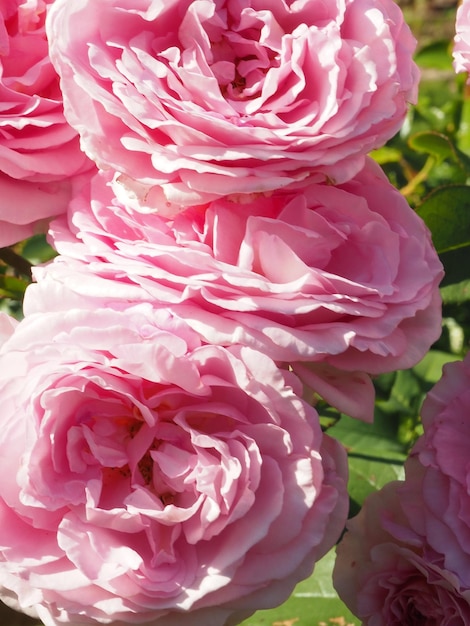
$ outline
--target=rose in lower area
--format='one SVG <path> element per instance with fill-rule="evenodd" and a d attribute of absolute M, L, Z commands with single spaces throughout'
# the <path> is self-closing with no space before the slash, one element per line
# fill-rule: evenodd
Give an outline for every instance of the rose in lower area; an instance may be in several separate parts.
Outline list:
<path fill-rule="evenodd" d="M 470 622 L 470 588 L 462 586 L 459 575 L 443 566 L 425 537 L 414 531 L 410 525 L 408 505 L 402 499 L 401 491 L 407 483 L 397 481 L 390 483 L 367 499 L 360 513 L 348 523 L 348 530 L 339 545 L 333 578 L 335 586 L 341 598 L 364 626 L 399 626 L 408 625 L 459 626 Z M 420 491 L 413 491 L 414 501 L 417 508 L 423 505 Z M 450 547 L 444 534 L 440 545 Z"/>
<path fill-rule="evenodd" d="M 62 308 L 62 297 L 54 298 L 54 281 L 58 281 L 91 306 L 116 301 L 146 301 L 169 307 L 192 326 L 206 343 L 229 345 L 240 342 L 264 352 L 279 362 L 297 363 L 303 378 L 333 403 L 338 402 L 352 376 L 341 376 L 341 372 L 351 372 L 359 390 L 358 408 L 343 405 L 342 411 L 369 415 L 373 400 L 373 388 L 362 373 L 374 374 L 412 366 L 421 359 L 441 332 L 441 312 L 438 284 L 443 272 L 426 227 L 374 162 L 369 162 L 355 178 L 341 186 L 310 184 L 298 190 L 253 197 L 243 204 L 222 199 L 192 208 L 171 218 L 135 211 L 116 199 L 105 175 L 100 175 L 72 202 L 67 219 L 56 220 L 50 230 L 51 239 L 61 255 L 49 266 L 35 270 L 38 283 L 29 293 L 25 303 L 26 311 Z"/>
<path fill-rule="evenodd" d="M 398 626 L 402 624 L 426 624 L 453 626 L 470 623 L 470 475 L 468 457 L 470 438 L 470 354 L 463 360 L 445 364 L 441 378 L 426 396 L 421 412 L 424 431 L 413 447 L 405 465 L 405 481 L 390 484 L 366 500 L 360 514 L 348 524 L 349 529 L 339 548 L 334 577 L 337 589 L 343 599 L 366 626 Z"/>
<path fill-rule="evenodd" d="M 120 171 L 120 183 L 143 203 L 166 211 L 155 196 L 154 186 L 162 185 L 166 197 L 180 208 L 222 195 L 269 191 L 315 176 L 343 182 L 360 169 L 366 152 L 383 144 L 401 127 L 409 102 L 415 100 L 418 75 L 412 56 L 416 44 L 397 4 L 390 0 L 338 0 L 296 2 L 255 0 L 223 0 L 153 0 L 143 5 L 113 0 L 56 1 L 47 24 L 53 63 L 61 76 L 67 119 L 79 133 L 86 153 L 102 167 Z"/>
<path fill-rule="evenodd" d="M 0 80 L 1 102 L 0 137 L 0 247 L 12 244 L 32 234 L 37 230 L 45 230 L 47 218 L 63 213 L 70 198 L 70 178 L 91 168 L 92 164 L 81 150 L 77 133 L 65 120 L 59 78 L 50 61 L 45 28 L 45 18 L 53 0 L 13 0 L 0 3 Z"/>
<path fill-rule="evenodd" d="M 338 443 L 322 434 L 316 412 L 299 397 L 300 383 L 291 373 L 280 371 L 268 357 L 243 346 L 223 347 L 201 345 L 195 333 L 169 313 L 143 304 L 120 310 L 110 308 L 30 315 L 18 324 L 0 351 L 0 389 L 3 401 L 0 422 L 0 520 L 0 595 L 11 605 L 40 618 L 48 626 L 94 624 L 150 623 L 155 626 L 232 625 L 260 608 L 273 606 L 285 600 L 298 580 L 309 575 L 316 560 L 332 546 L 344 525 L 347 508 L 345 451 Z"/>
<path fill-rule="evenodd" d="M 415 444 L 405 465 L 407 480 L 402 496 L 413 528 L 424 536 L 433 549 L 435 561 L 455 574 L 462 588 L 470 589 L 470 470 L 468 462 L 468 448 L 470 444 L 470 355 L 463 360 L 445 364 L 441 378 L 428 394 L 423 404 L 422 417 L 424 432 Z M 415 492 L 420 494 L 419 500 L 415 496 Z"/>
<path fill-rule="evenodd" d="M 0 347 L 12 334 L 17 323 L 15 319 L 3 312 L 0 312 Z"/>

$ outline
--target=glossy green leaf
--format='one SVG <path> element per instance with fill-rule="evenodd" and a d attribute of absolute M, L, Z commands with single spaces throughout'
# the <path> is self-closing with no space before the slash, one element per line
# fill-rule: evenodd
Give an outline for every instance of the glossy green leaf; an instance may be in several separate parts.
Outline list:
<path fill-rule="evenodd" d="M 297 585 L 289 599 L 278 608 L 256 612 L 253 616 L 242 622 L 242 626 L 359 626 L 360 621 L 353 616 L 338 596 L 332 584 L 332 573 L 335 556 L 334 548 L 316 564 L 314 573 L 311 577 Z"/>
<path fill-rule="evenodd" d="M 377 408 L 373 424 L 368 424 L 359 420 L 343 415 L 339 421 L 333 427 L 328 430 L 328 434 L 339 440 L 346 448 L 350 457 L 354 456 L 388 463 L 393 462 L 399 464 L 405 460 L 405 450 L 398 440 L 398 426 L 397 421 L 392 419 Z"/>
<path fill-rule="evenodd" d="M 434 244 L 438 253 L 443 253 L 461 248 L 470 246 L 470 186 L 462 185 L 452 185 L 435 190 L 428 196 L 418 208 L 417 212 L 431 231 Z"/>
<path fill-rule="evenodd" d="M 57 254 L 53 248 L 47 243 L 46 236 L 42 234 L 36 235 L 27 240 L 23 245 L 21 253 L 29 262 L 35 265 L 49 261 Z"/>
<path fill-rule="evenodd" d="M 412 149 L 432 155 L 438 160 L 449 158 L 457 159 L 455 150 L 449 138 L 441 133 L 434 131 L 424 131 L 412 135 L 409 139 L 409 144 Z"/>
<path fill-rule="evenodd" d="M 466 246 L 440 253 L 440 259 L 444 266 L 445 274 L 441 282 L 441 288 L 450 285 L 463 282 L 469 278 L 470 256 L 470 246 Z"/>
<path fill-rule="evenodd" d="M 356 457 L 352 455 L 349 458 L 349 492 L 350 498 L 353 502 L 351 514 L 355 514 L 363 503 L 367 496 L 380 489 L 389 482 L 396 480 L 402 480 L 404 477 L 403 463 L 369 458 Z"/>
<path fill-rule="evenodd" d="M 431 385 L 433 385 L 441 378 L 443 366 L 447 363 L 453 361 L 460 360 L 460 356 L 437 350 L 430 350 L 425 356 L 420 363 L 413 368 L 413 370 L 418 376 Z"/>

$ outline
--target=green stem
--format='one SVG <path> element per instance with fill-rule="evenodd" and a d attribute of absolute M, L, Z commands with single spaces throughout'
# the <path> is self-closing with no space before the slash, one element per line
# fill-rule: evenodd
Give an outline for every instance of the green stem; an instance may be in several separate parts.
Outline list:
<path fill-rule="evenodd" d="M 435 164 L 435 160 L 433 156 L 429 156 L 421 170 L 403 187 L 400 190 L 403 196 L 407 197 L 414 192 L 418 185 L 425 181 L 427 179 L 428 175 Z"/>
<path fill-rule="evenodd" d="M 31 278 L 31 272 L 32 264 L 12 250 L 11 248 L 6 247 L 4 248 L 0 248 L 0 260 L 9 266 L 15 269 L 16 272 L 29 278 Z"/>

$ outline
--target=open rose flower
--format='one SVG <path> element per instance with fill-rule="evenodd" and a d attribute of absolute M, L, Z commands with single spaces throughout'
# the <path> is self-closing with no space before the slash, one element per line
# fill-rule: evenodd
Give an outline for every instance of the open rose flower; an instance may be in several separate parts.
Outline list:
<path fill-rule="evenodd" d="M 17 322 L 15 319 L 3 312 L 0 312 L 0 348 L 5 341 L 9 338 L 14 331 L 15 326 L 16 328 Z"/>
<path fill-rule="evenodd" d="M 365 153 L 382 144 L 401 127 L 409 101 L 415 101 L 418 70 L 412 60 L 415 42 L 398 6 L 391 0 L 307 0 L 299 3 L 282 0 L 165 0 L 153 0 L 140 5 L 123 0 L 56 0 L 47 24 L 53 62 L 61 77 L 67 118 L 80 134 L 85 151 L 101 167 L 121 171 L 120 182 L 142 202 L 163 212 L 166 208 L 154 196 L 154 185 L 161 185 L 168 199 L 184 206 L 223 195 L 269 191 L 300 181 L 314 174 L 342 182 L 361 169 Z"/>
<path fill-rule="evenodd" d="M 470 623 L 470 588 L 462 588 L 460 579 L 456 574 L 442 567 L 425 538 L 411 529 L 400 492 L 404 483 L 393 482 L 367 499 L 359 515 L 348 523 L 348 530 L 338 547 L 333 580 L 339 595 L 353 613 L 360 619 L 363 626 L 402 626 L 407 625 L 462 626 Z M 420 493 L 414 492 L 416 507 L 421 505 Z M 440 546 L 450 547 L 444 534 Z"/>
<path fill-rule="evenodd" d="M 358 387 L 369 389 L 371 402 L 362 402 L 363 413 L 373 404 L 373 389 L 361 373 L 373 374 L 408 367 L 420 360 L 441 332 L 441 314 L 438 284 L 443 271 L 425 226 L 372 160 L 354 180 L 337 187 L 312 183 L 297 191 L 282 191 L 268 197 L 259 195 L 240 205 L 223 198 L 178 214 L 173 219 L 132 211 L 114 197 L 105 175 L 100 175 L 72 202 L 67 219 L 56 220 L 51 227 L 51 239 L 61 255 L 51 264 L 34 272 L 40 285 L 30 290 L 24 307 L 27 312 L 62 307 L 61 298 L 54 299 L 52 281 L 60 281 L 94 306 L 116 301 L 147 301 L 170 307 L 190 324 L 206 343 L 228 345 L 241 342 L 265 353 L 278 362 L 299 363 L 299 372 L 322 395 L 336 395 L 346 382 L 337 371 L 357 372 Z M 330 394 L 321 382 L 326 367 L 326 379 L 339 377 Z"/>
<path fill-rule="evenodd" d="M 45 19 L 52 0 L 9 0 L 0 4 L 0 80 L 1 102 L 0 135 L 0 247 L 12 244 L 32 234 L 37 230 L 45 230 L 46 219 L 64 212 L 70 197 L 69 178 L 90 169 L 92 164 L 81 150 L 77 133 L 65 120 L 58 76 L 49 59 L 48 46 L 45 30 Z"/>
<path fill-rule="evenodd" d="M 405 481 L 391 483 L 368 499 L 359 515 L 348 524 L 349 529 L 339 547 L 334 576 L 335 585 L 341 597 L 366 626 L 400 626 L 404 624 L 431 624 L 441 626 L 458 626 L 470 623 L 470 473 L 468 459 L 470 440 L 470 354 L 464 360 L 445 364 L 442 377 L 428 394 L 422 406 L 423 434 L 415 444 L 405 465 Z"/>
<path fill-rule="evenodd" d="M 444 365 L 443 376 L 428 394 L 422 407 L 422 417 L 424 432 L 413 448 L 405 466 L 407 479 L 402 498 L 405 503 L 413 530 L 423 535 L 436 554 L 435 561 L 456 575 L 461 586 L 470 591 L 470 469 L 468 461 L 468 452 L 470 445 L 470 354 L 463 360 Z"/>
<path fill-rule="evenodd" d="M 315 410 L 299 398 L 299 381 L 290 373 L 279 370 L 271 359 L 244 346 L 223 347 L 200 345 L 196 334 L 166 311 L 143 304 L 124 309 L 77 310 L 27 316 L 0 350 L 0 387 L 3 405 L 0 420 L 0 522 L 0 596 L 21 610 L 40 617 L 46 626 L 96 624 L 150 623 L 154 626 L 234 625 L 258 608 L 273 606 L 285 600 L 300 579 L 309 575 L 316 560 L 334 544 L 344 524 L 347 508 L 345 451 L 338 443 L 322 434 Z"/>
<path fill-rule="evenodd" d="M 470 0 L 462 0 L 457 10 L 455 30 L 456 28 L 456 33 L 454 38 L 453 57 L 453 64 L 456 72 L 470 72 Z"/>

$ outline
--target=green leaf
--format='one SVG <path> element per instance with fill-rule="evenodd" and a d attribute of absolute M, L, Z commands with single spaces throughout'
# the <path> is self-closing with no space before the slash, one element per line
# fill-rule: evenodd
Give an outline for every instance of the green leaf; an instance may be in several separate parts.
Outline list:
<path fill-rule="evenodd" d="M 0 297 L 4 297 L 19 300 L 23 299 L 24 292 L 29 283 L 22 279 L 6 275 L 0 275 Z"/>
<path fill-rule="evenodd" d="M 42 234 L 36 235 L 28 239 L 23 245 L 21 253 L 28 261 L 34 265 L 37 265 L 48 261 L 55 257 L 57 253 L 55 251 L 47 242 L 45 235 Z"/>
<path fill-rule="evenodd" d="M 386 163 L 398 163 L 402 158 L 402 154 L 400 150 L 389 146 L 384 146 L 370 152 L 370 156 L 378 163 L 382 165 Z"/>
<path fill-rule="evenodd" d="M 380 460 L 349 456 L 349 495 L 354 504 L 352 510 L 352 514 L 356 513 L 368 495 L 379 490 L 386 484 L 391 481 L 404 479 L 404 472 L 403 463 L 388 462 Z"/>
<path fill-rule="evenodd" d="M 460 356 L 450 353 L 437 350 L 430 350 L 420 362 L 420 363 L 413 368 L 414 372 L 421 378 L 429 384 L 433 385 L 442 377 L 442 369 L 445 364 L 452 361 L 460 360 Z"/>
<path fill-rule="evenodd" d="M 299 583 L 288 600 L 278 608 L 260 611 L 256 612 L 253 616 L 242 622 L 242 626 L 359 626 L 360 621 L 354 617 L 337 595 L 332 584 L 332 574 L 335 557 L 335 549 L 333 549 L 317 563 L 313 575 L 306 580 Z"/>
<path fill-rule="evenodd" d="M 442 299 L 444 304 L 462 304 L 466 302 L 470 302 L 470 279 L 467 279 L 460 282 L 445 286 L 440 288 Z"/>
<path fill-rule="evenodd" d="M 403 462 L 406 456 L 404 448 L 398 440 L 398 427 L 397 420 L 393 420 L 380 409 L 376 409 L 374 424 L 365 423 L 359 420 L 342 415 L 340 420 L 328 430 L 328 434 L 339 440 L 346 448 L 350 456 L 362 457 L 370 460 L 389 463 L 393 462 L 399 464 Z"/>
<path fill-rule="evenodd" d="M 424 221 L 430 230 L 436 250 L 440 254 L 461 248 L 470 246 L 470 187 L 465 185 L 450 185 L 433 191 L 422 203 L 416 211 Z"/>
<path fill-rule="evenodd" d="M 456 153 L 453 145 L 449 138 L 441 133 L 434 131 L 424 131 L 411 135 L 408 141 L 410 147 L 416 151 L 429 154 L 435 157 L 437 161 L 443 160 L 448 158 L 452 158 L 456 159 Z"/>
<path fill-rule="evenodd" d="M 463 282 L 467 280 L 469 276 L 470 258 L 470 247 L 468 246 L 439 253 L 440 259 L 443 264 L 445 272 L 445 276 L 441 282 L 441 288 L 447 285 L 451 285 Z"/>
<path fill-rule="evenodd" d="M 457 121 L 456 138 L 458 149 L 469 155 L 470 153 L 470 98 L 464 97 L 461 101 L 461 106 L 459 112 L 459 118 Z M 466 86 L 464 85 L 462 90 L 466 90 Z"/>
<path fill-rule="evenodd" d="M 420 51 L 415 56 L 415 60 L 421 68 L 437 70 L 453 71 L 452 64 L 452 57 L 450 52 L 451 44 L 448 40 L 439 40 L 433 42 L 426 46 L 422 47 Z"/>

